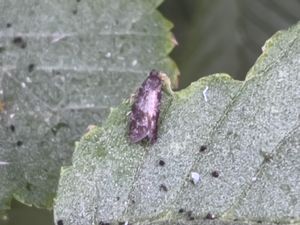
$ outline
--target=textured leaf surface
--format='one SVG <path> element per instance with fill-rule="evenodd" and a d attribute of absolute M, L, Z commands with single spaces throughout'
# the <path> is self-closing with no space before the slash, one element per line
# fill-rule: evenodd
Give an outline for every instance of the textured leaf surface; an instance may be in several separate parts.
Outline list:
<path fill-rule="evenodd" d="M 288 223 L 300 220 L 300 172 L 300 129 L 299 125 L 300 91 L 300 23 L 287 31 L 277 33 L 264 46 L 264 52 L 249 72 L 244 82 L 232 80 L 228 75 L 218 74 L 203 78 L 182 91 L 178 92 L 173 100 L 165 96 L 158 140 L 154 145 L 129 144 L 126 132 L 128 119 L 126 115 L 130 108 L 129 103 L 124 103 L 112 112 L 107 122 L 103 127 L 94 129 L 83 137 L 76 147 L 73 159 L 73 165 L 62 170 L 57 200 L 55 206 L 55 220 L 63 220 L 65 224 L 96 224 L 100 222 L 125 221 L 149 224 L 180 220 L 203 219 L 210 213 L 218 218 L 218 222 L 227 221 L 257 221 Z M 200 173 L 201 181 L 195 185 L 190 182 L 190 172 Z M 192 213 L 178 213 L 180 208 Z M 159 160 L 166 162 L 164 166 L 160 165 Z"/>
<path fill-rule="evenodd" d="M 32 0 L 22 1 L 14 0 L 12 1 L 0 1 L 1 14 L 0 35 L 0 135 L 0 210 L 6 209 L 12 197 L 28 204 L 33 204 L 40 207 L 50 207 L 57 187 L 60 165 L 68 163 L 74 147 L 74 143 L 84 132 L 88 125 L 101 123 L 102 119 L 107 116 L 110 107 L 121 103 L 121 99 L 129 96 L 152 68 L 163 70 L 175 75 L 177 71 L 175 65 L 167 56 L 173 45 L 170 32 L 171 24 L 162 17 L 156 9 L 162 0 L 140 1 L 125 0 L 117 1 L 94 1 L 90 0 L 78 1 L 36 1 Z M 173 82 L 176 83 L 176 79 L 173 75 Z"/>

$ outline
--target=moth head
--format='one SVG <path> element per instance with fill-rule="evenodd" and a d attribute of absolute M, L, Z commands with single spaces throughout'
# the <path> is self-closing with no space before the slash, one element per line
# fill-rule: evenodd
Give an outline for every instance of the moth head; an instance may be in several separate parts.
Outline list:
<path fill-rule="evenodd" d="M 171 94 L 169 95 L 174 96 L 174 91 L 173 93 L 171 81 L 167 74 L 163 73 L 164 72 L 159 72 L 159 75 L 158 75 L 163 84 L 163 87 L 166 93 Z"/>

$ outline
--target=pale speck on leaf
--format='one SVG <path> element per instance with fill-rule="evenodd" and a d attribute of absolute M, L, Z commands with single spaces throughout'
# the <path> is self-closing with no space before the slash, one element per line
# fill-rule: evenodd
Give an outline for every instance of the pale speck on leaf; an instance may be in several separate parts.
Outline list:
<path fill-rule="evenodd" d="M 26 88 L 27 87 L 26 83 L 22 82 L 21 83 L 22 88 Z"/>
<path fill-rule="evenodd" d="M 200 180 L 200 174 L 196 172 L 191 172 L 191 182 L 192 180 L 193 184 L 197 184 Z"/>
<path fill-rule="evenodd" d="M 133 65 L 131 66 L 136 66 L 138 62 L 136 59 L 134 60 L 133 60 L 131 64 Z"/>
<path fill-rule="evenodd" d="M 207 102 L 207 95 L 208 87 L 207 85 L 203 92 L 203 95 L 206 102 Z"/>
<path fill-rule="evenodd" d="M 30 77 L 26 77 L 26 82 L 28 83 L 32 83 L 32 81 Z"/>

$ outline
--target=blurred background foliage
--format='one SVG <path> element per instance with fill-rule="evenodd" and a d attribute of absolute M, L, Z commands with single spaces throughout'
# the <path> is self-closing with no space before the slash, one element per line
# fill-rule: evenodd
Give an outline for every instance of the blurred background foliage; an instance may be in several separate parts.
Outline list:
<path fill-rule="evenodd" d="M 261 48 L 265 41 L 275 33 L 276 31 L 287 28 L 300 20 L 300 0 L 189 0 L 166 0 L 159 9 L 165 17 L 174 23 L 174 27 L 173 32 L 179 44 L 171 53 L 171 57 L 175 60 L 181 72 L 180 83 L 180 89 L 188 86 L 191 82 L 209 74 L 220 72 L 226 72 L 236 79 L 243 80 L 247 72 L 261 53 Z M 0 220 L 0 224 L 9 225 L 53 225 L 52 212 L 46 210 L 31 208 L 16 202 L 12 202 L 13 209 L 9 211 L 6 220 Z"/>
<path fill-rule="evenodd" d="M 213 73 L 224 72 L 229 74 L 236 79 L 243 80 L 247 72 L 261 53 L 261 48 L 266 40 L 272 36 L 276 31 L 287 28 L 300 20 L 300 0 L 289 0 L 285 1 L 279 0 L 167 0 L 161 5 L 160 10 L 162 14 L 174 23 L 173 33 L 174 33 L 179 45 L 172 51 L 171 56 L 177 64 L 181 72 L 180 83 L 180 88 L 184 88 L 194 81 L 202 77 Z"/>

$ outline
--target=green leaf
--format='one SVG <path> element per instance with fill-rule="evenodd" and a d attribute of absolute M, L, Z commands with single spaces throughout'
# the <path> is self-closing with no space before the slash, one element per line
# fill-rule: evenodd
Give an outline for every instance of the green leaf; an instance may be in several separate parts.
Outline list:
<path fill-rule="evenodd" d="M 277 33 L 263 46 L 264 51 L 248 74 L 244 82 L 232 80 L 227 74 L 217 74 L 203 78 L 185 89 L 177 93 L 174 99 L 164 96 L 163 107 L 157 143 L 150 145 L 129 143 L 127 135 L 127 113 L 130 109 L 129 103 L 124 103 L 112 111 L 108 120 L 102 127 L 94 129 L 85 135 L 77 145 L 73 158 L 73 165 L 62 170 L 58 193 L 54 209 L 55 213 L 55 221 L 63 220 L 64 224 L 97 224 L 101 222 L 129 221 L 144 224 L 174 223 L 194 219 L 199 222 L 210 213 L 218 218 L 217 223 L 237 220 L 242 222 L 257 221 L 288 223 L 300 220 L 299 208 L 300 204 L 299 168 L 300 162 L 299 92 L 300 54 L 300 23 L 286 31 Z M 191 171 L 200 173 L 201 181 L 195 185 L 190 182 Z M 192 213 L 189 217 L 186 213 L 177 213 L 181 208 Z M 159 160 L 164 160 L 165 166 L 159 166 Z M 200 151 L 201 146 L 207 146 L 206 151 Z"/>
<path fill-rule="evenodd" d="M 174 45 L 170 31 L 172 26 L 156 9 L 162 0 L 140 1 L 125 0 L 117 1 L 95 1 L 91 0 L 75 1 L 39 1 L 31 0 L 25 1 L 14 0 L 10 1 L 1 1 L 0 48 L 1 59 L 0 64 L 0 137 L 0 211 L 8 207 L 12 197 L 27 204 L 50 208 L 57 188 L 60 166 L 69 164 L 74 147 L 74 141 L 79 140 L 89 124 L 99 124 L 108 114 L 111 106 L 120 104 L 122 99 L 128 97 L 153 67 L 172 74 L 172 81 L 176 86 L 176 76 L 178 72 L 174 63 L 167 56 Z"/>

